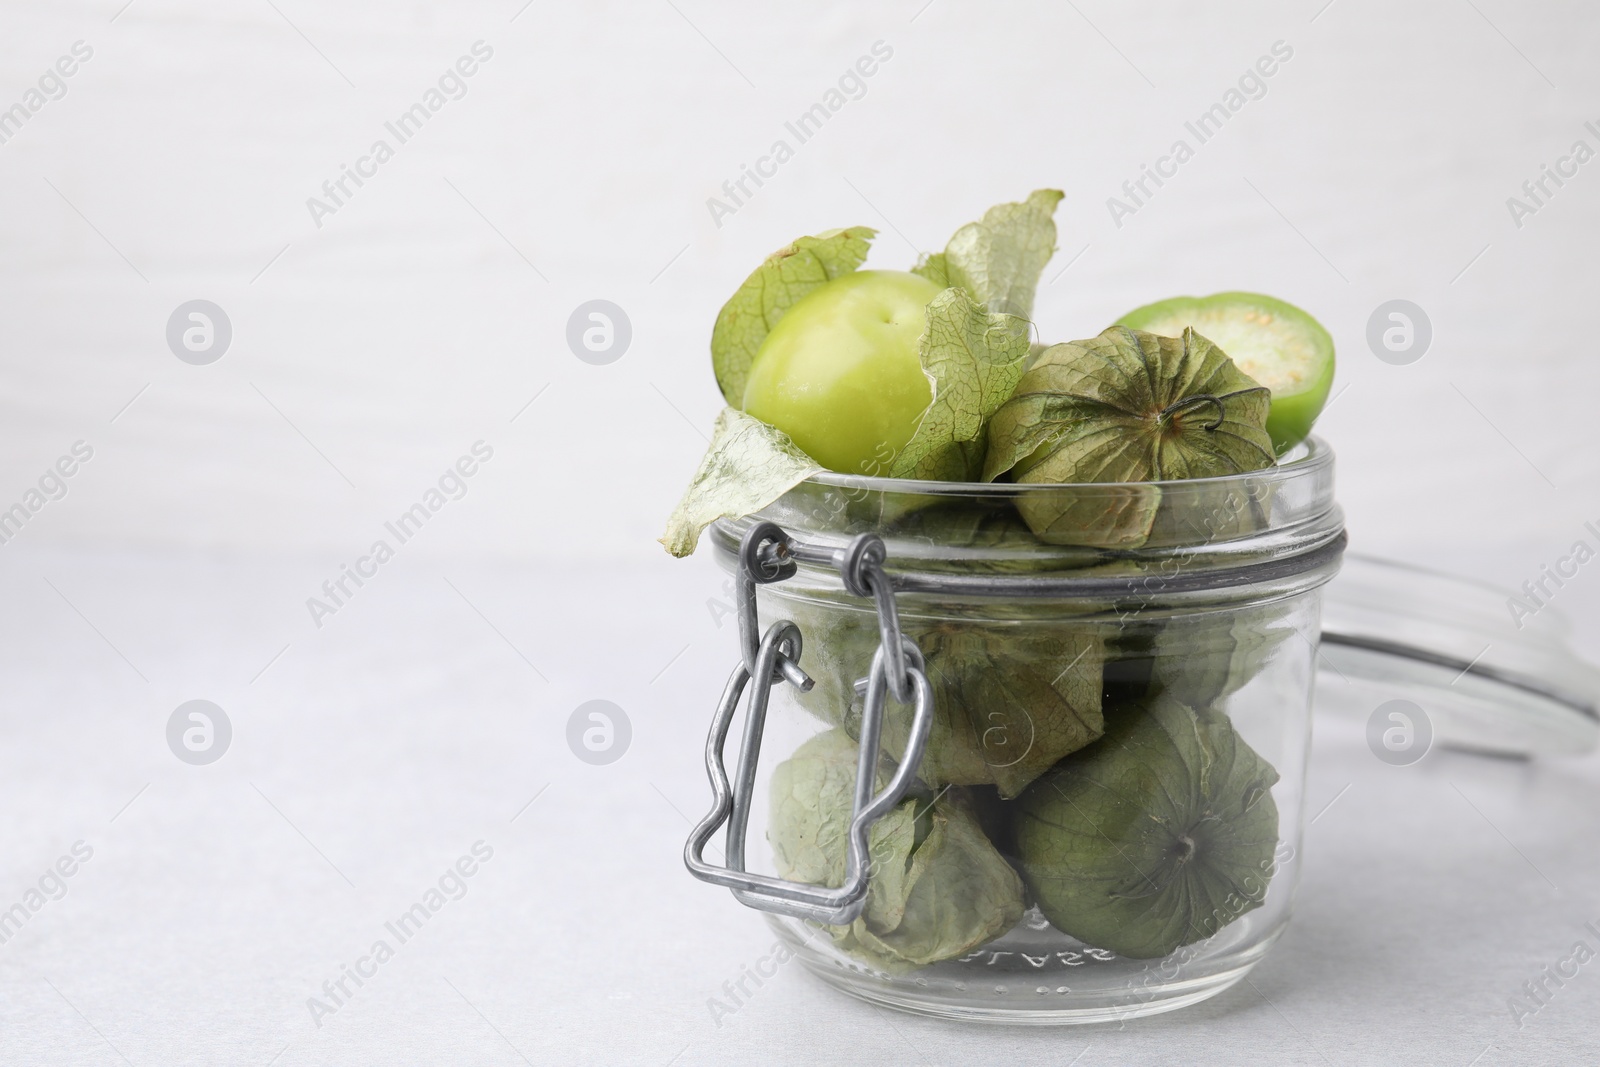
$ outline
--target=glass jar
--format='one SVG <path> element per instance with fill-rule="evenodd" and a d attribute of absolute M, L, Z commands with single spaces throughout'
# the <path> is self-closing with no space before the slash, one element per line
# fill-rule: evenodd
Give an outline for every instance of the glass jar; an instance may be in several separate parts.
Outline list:
<path fill-rule="evenodd" d="M 1297 879 L 1322 589 L 1337 571 L 1344 544 L 1342 515 L 1333 498 L 1333 454 L 1314 438 L 1269 470 L 1229 477 L 1158 483 L 1051 486 L 914 482 L 831 474 L 813 476 L 757 515 L 714 525 L 711 543 L 739 580 L 745 655 L 725 694 L 706 750 L 717 806 L 696 830 L 686 854 L 691 871 L 765 911 L 788 948 L 829 985 L 872 1002 L 936 1016 L 1022 1023 L 1094 1022 L 1165 1012 L 1212 996 L 1244 977 L 1285 928 Z M 730 784 L 722 752 L 736 707 L 749 695 L 739 764 Z M 730 823 L 721 865 L 703 853 L 722 822 Z M 747 833 L 766 845 L 745 851 Z"/>

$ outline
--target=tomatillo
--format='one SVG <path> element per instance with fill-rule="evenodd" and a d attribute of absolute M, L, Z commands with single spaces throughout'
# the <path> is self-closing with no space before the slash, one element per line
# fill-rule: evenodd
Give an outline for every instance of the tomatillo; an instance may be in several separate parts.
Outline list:
<path fill-rule="evenodd" d="M 926 328 L 926 305 L 943 290 L 933 282 L 907 271 L 858 271 L 841 276 L 812 291 L 789 308 L 761 344 L 749 372 L 742 404 L 745 412 L 785 432 L 805 453 L 827 468 L 843 473 L 885 477 L 896 454 L 908 443 L 932 399 L 932 387 L 920 361 L 919 341 Z"/>
<path fill-rule="evenodd" d="M 1312 316 L 1291 304 L 1268 296 L 1244 292 L 1225 292 L 1202 298 L 1180 296 L 1141 307 L 1121 317 L 1116 324 L 1165 336 L 1178 336 L 1189 326 L 1227 354 L 1239 369 L 1270 391 L 1273 399 L 1265 427 L 1279 457 L 1307 436 L 1327 400 L 1335 372 L 1334 340 Z"/>

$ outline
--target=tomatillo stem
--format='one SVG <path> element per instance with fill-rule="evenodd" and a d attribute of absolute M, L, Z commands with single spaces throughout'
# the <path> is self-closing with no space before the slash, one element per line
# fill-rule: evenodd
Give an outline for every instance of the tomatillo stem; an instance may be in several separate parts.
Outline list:
<path fill-rule="evenodd" d="M 1164 422 L 1175 416 L 1184 412 L 1189 408 L 1208 403 L 1216 406 L 1216 417 L 1214 421 L 1203 428 L 1209 432 L 1217 430 L 1225 419 L 1225 409 L 1221 398 L 1211 394 L 1199 394 L 1177 401 L 1160 412 L 1158 418 Z"/>

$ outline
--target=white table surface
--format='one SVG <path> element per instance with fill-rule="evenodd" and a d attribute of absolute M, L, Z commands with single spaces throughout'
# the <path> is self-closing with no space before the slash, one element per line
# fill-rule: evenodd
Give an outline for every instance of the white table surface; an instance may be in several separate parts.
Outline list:
<path fill-rule="evenodd" d="M 1311 824 L 1297 913 L 1286 935 L 1246 984 L 1181 1013 L 1114 1026 L 1033 1031 L 948 1024 L 882 1011 L 842 997 L 790 964 L 731 1017 L 715 1019 L 707 1002 L 773 944 L 761 919 L 681 869 L 681 843 L 709 797 L 699 757 L 712 702 L 734 654 L 732 624 L 718 631 L 703 603 L 719 582 L 701 560 L 589 576 L 567 567 L 397 565 L 320 631 L 284 631 L 266 607 L 311 579 L 306 563 L 32 551 L 0 579 L 6 691 L 0 801 L 8 819 L 0 892 L 7 903 L 80 838 L 94 855 L 0 952 L 0 1061 L 9 1064 L 461 1064 L 1037 1063 L 1540 1064 L 1595 1061 L 1600 963 L 1584 969 L 1519 1030 L 1506 1001 L 1600 919 L 1600 860 L 1573 832 L 1593 825 L 1600 778 L 1597 760 L 1508 761 L 1436 751 L 1410 769 L 1384 766 L 1366 749 L 1358 723 L 1320 719 L 1310 779 Z M 319 1028 L 306 1004 L 383 930 L 479 839 L 494 852 L 453 900 Z M 196 696 L 216 701 L 235 727 L 230 750 L 212 766 L 185 766 L 165 746 L 161 730 L 172 707 Z M 592 697 L 616 701 L 633 722 L 633 744 L 618 763 L 592 768 L 572 757 L 563 738 L 569 711 Z M 252 682 L 287 640 L 290 649 Z"/>

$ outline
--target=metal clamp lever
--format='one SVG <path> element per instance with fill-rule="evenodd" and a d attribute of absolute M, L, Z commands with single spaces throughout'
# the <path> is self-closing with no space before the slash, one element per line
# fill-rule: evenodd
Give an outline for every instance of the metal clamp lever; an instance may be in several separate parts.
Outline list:
<path fill-rule="evenodd" d="M 774 523 L 758 523 L 746 534 L 740 546 L 738 594 L 745 655 L 730 677 L 712 724 L 705 751 L 706 770 L 713 790 L 713 808 L 691 833 L 684 852 L 685 864 L 698 879 L 729 888 L 740 902 L 757 909 L 837 925 L 851 923 L 865 907 L 870 872 L 867 836 L 870 826 L 899 803 L 916 774 L 928 738 L 933 712 L 933 696 L 919 649 L 901 635 L 888 584 L 882 572 L 883 546 L 877 538 L 865 534 L 836 556 L 850 591 L 877 599 L 882 640 L 868 675 L 859 742 L 860 749 L 843 884 L 833 889 L 746 872 L 745 845 L 759 753 L 771 688 L 784 681 L 808 691 L 813 683 L 798 666 L 804 636 L 792 621 L 778 621 L 756 642 L 755 585 L 779 581 L 795 573 L 788 555 L 789 537 Z M 915 704 L 910 733 L 900 764 L 883 789 L 874 795 L 885 701 L 890 692 Z M 730 787 L 723 752 L 733 717 L 752 678 L 757 682 L 750 696 L 735 783 Z M 704 862 L 704 847 L 726 821 L 726 867 Z"/>

